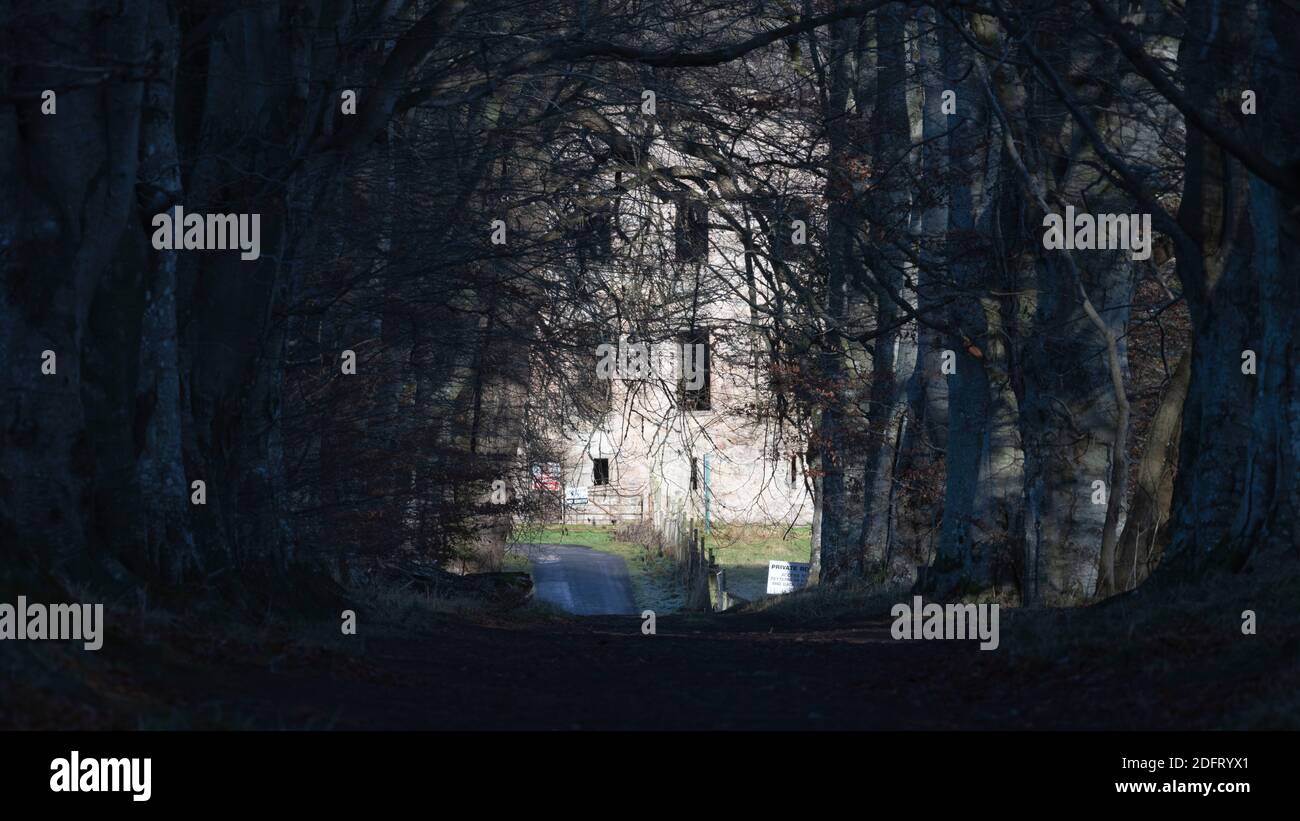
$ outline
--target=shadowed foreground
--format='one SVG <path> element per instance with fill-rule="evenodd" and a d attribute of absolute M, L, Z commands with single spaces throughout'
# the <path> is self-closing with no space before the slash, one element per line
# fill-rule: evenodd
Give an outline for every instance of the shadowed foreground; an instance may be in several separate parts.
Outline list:
<path fill-rule="evenodd" d="M 18 684 L 0 710 L 0 726 L 383 729 L 799 729 L 1092 728 L 1101 729 L 1296 728 L 1300 670 L 1294 578 L 1253 590 L 1250 583 L 1173 591 L 1169 600 L 1128 596 L 1102 606 L 1077 610 L 1003 611 L 1001 649 L 982 653 L 972 641 L 895 642 L 878 605 L 813 591 L 754 612 L 659 618 L 657 635 L 643 635 L 639 618 L 554 616 L 530 607 L 511 615 L 431 613 L 408 608 L 398 625 L 361 610 L 358 636 L 342 637 L 333 623 L 294 628 L 292 640 L 263 629 L 256 640 L 160 627 L 135 647 L 118 640 L 97 656 L 68 655 L 57 687 L 34 677 Z M 1260 613 L 1260 635 L 1242 635 L 1239 615 L 1247 602 Z"/>

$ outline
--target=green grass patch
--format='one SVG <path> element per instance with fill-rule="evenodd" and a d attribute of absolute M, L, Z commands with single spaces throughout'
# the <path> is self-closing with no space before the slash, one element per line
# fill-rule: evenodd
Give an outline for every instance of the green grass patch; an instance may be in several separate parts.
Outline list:
<path fill-rule="evenodd" d="M 755 601 L 765 597 L 768 561 L 808 562 L 810 554 L 810 526 L 801 526 L 788 529 L 784 526 L 735 525 L 715 528 L 706 539 L 706 550 L 712 550 L 717 564 L 725 570 L 727 590 L 733 594 L 749 601 Z"/>
<path fill-rule="evenodd" d="M 516 541 L 523 542 L 549 544 L 566 544 L 602 548 L 610 547 L 614 542 L 614 528 L 610 526 L 579 524 L 565 525 L 553 524 L 543 526 L 538 529 L 526 531 L 516 535 Z"/>

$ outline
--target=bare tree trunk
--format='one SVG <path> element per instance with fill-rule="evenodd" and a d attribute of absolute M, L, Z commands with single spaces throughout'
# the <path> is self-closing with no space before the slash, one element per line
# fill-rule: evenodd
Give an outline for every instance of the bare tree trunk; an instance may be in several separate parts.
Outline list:
<path fill-rule="evenodd" d="M 4 91 L 21 92 L 33 101 L 0 107 L 0 246 L 4 246 L 4 297 L 0 299 L 0 348 L 4 349 L 0 414 L 0 543 L 5 547 L 4 574 L 19 579 L 35 560 L 47 571 L 58 571 L 70 561 L 86 562 L 94 556 L 91 499 L 95 454 L 87 438 L 82 389 L 82 352 L 95 293 L 128 227 L 135 187 L 141 117 L 142 83 L 117 79 L 85 86 L 86 74 L 69 55 L 94 63 L 94 55 L 119 54 L 123 63 L 144 62 L 148 11 L 142 4 L 128 4 L 110 15 L 91 2 L 66 2 L 44 6 L 39 15 L 28 17 L 3 48 L 25 58 L 23 66 L 6 74 Z M 38 94 L 45 89 L 56 90 L 56 114 L 41 114 Z M 45 374 L 42 366 L 52 364 L 58 370 Z M 115 74 L 115 67 L 103 66 L 105 74 Z"/>
<path fill-rule="evenodd" d="M 956 331 L 944 340 L 956 371 L 945 376 L 947 397 L 946 470 L 943 518 L 938 545 L 923 588 L 941 595 L 984 592 L 994 586 L 1002 544 L 1007 537 L 1021 461 L 1016 399 L 1008 375 L 1005 321 L 998 300 L 981 295 L 990 285 L 990 273 L 983 261 L 994 247 L 1000 165 L 997 157 L 996 126 L 990 122 L 986 93 L 979 83 L 974 63 L 978 58 L 950 24 L 940 29 L 947 86 L 956 91 L 957 114 L 949 116 L 948 157 L 949 174 L 947 255 L 951 279 L 950 324 Z"/>
<path fill-rule="evenodd" d="M 878 287 L 874 324 L 877 331 L 871 345 L 871 385 L 865 414 L 867 429 L 862 491 L 865 495 L 859 549 L 864 565 L 879 566 L 884 562 L 891 512 L 892 467 L 898 447 L 899 420 L 907 409 L 907 386 L 916 365 L 915 323 L 903 323 L 904 311 L 894 300 L 909 298 L 904 289 L 906 257 L 897 247 L 911 241 L 911 206 L 910 125 L 907 107 L 906 39 L 905 10 L 899 5 L 890 5 L 877 12 L 877 61 L 872 125 L 877 136 L 872 157 L 873 168 L 879 169 L 864 200 L 863 209 L 873 242 L 861 250 L 868 256 L 874 282 Z"/>
<path fill-rule="evenodd" d="M 1148 438 L 1139 464 L 1131 508 L 1128 512 L 1118 546 L 1115 567 L 1115 586 L 1118 591 L 1130 590 L 1146 578 L 1158 561 L 1169 536 L 1167 526 L 1173 494 L 1175 469 L 1178 461 L 1179 441 L 1183 409 L 1191 373 L 1191 355 L 1189 351 L 1183 355 L 1163 394 L 1148 432 Z"/>
<path fill-rule="evenodd" d="M 140 514 L 146 555 L 159 576 L 175 584 L 188 576 L 198 560 L 189 521 L 190 489 L 184 466 L 177 318 L 177 250 L 153 250 L 151 255 L 152 271 L 145 292 L 135 399 L 136 426 L 142 428 L 143 440 L 138 445 L 137 469 L 142 507 Z M 149 219 L 183 201 L 176 136 L 174 76 L 178 58 L 178 24 L 167 0 L 151 0 L 149 39 L 157 48 L 159 78 L 146 84 L 140 162 L 140 199 L 144 206 L 140 230 L 152 234 Z"/>
<path fill-rule="evenodd" d="M 1294 548 L 1296 515 L 1300 512 L 1300 444 L 1300 345 L 1294 319 L 1300 311 L 1300 283 L 1296 280 L 1297 236 L 1294 199 L 1254 176 L 1199 128 L 1187 129 L 1187 164 L 1178 222 L 1202 245 L 1199 257 L 1179 253 L 1177 264 L 1195 329 L 1173 507 L 1173 537 L 1162 564 L 1162 575 L 1218 567 L 1240 568 L 1256 550 Z M 1300 16 L 1292 9 L 1268 3 L 1251 3 L 1242 9 L 1196 0 L 1187 4 L 1188 31 L 1178 58 L 1188 101 L 1222 131 L 1253 147 L 1270 163 L 1291 169 L 1298 160 L 1296 144 L 1287 134 L 1297 126 L 1292 102 L 1298 93 L 1295 64 L 1300 44 Z M 1278 103 L 1253 116 L 1239 117 L 1240 89 L 1267 89 Z M 1257 356 L 1256 374 L 1245 373 L 1246 350 Z"/>
<path fill-rule="evenodd" d="M 949 175 L 948 148 L 949 116 L 943 113 L 943 92 L 949 88 L 941 30 L 947 23 L 938 17 L 932 7 L 919 8 L 920 43 L 919 48 L 924 98 L 920 174 L 917 181 L 921 210 L 920 246 L 918 254 L 922 264 L 917 272 L 918 307 L 925 315 L 934 312 L 942 297 L 940 268 L 944 260 L 942 249 L 948 226 L 948 193 Z M 946 446 L 948 419 L 948 384 L 942 373 L 942 336 L 928 325 L 917 325 L 918 360 L 909 387 L 913 417 L 921 423 L 912 427 L 912 438 L 925 437 L 939 450 Z"/>
<path fill-rule="evenodd" d="M 847 293 L 850 267 L 858 263 L 855 237 L 857 226 L 850 166 L 855 150 L 844 120 L 849 109 L 853 80 L 853 51 L 858 39 L 858 25 L 850 20 L 833 24 L 831 35 L 831 74 L 828 112 L 832 161 L 828 182 L 829 219 L 827 257 L 827 329 L 822 341 L 821 376 L 826 382 L 832 398 L 821 411 L 818 439 L 821 456 L 822 491 L 819 578 L 824 582 L 833 582 L 852 569 L 856 544 L 848 539 L 849 490 L 846 484 L 846 433 L 850 423 L 847 381 L 851 378 L 844 365 L 847 346 L 843 333 L 850 317 Z"/>
<path fill-rule="evenodd" d="M 1020 355 L 1022 440 L 1025 458 L 1025 562 L 1023 590 L 1026 601 L 1058 605 L 1077 603 L 1094 590 L 1102 548 L 1112 557 L 1123 497 L 1111 484 L 1124 485 L 1128 414 L 1124 385 L 1125 358 L 1120 345 L 1133 286 L 1133 265 L 1117 250 L 1088 250 L 1086 263 L 1067 251 L 1045 256 L 1036 237 L 1027 241 L 1027 252 L 1039 257 L 1033 280 L 1022 287 L 1033 296 L 1021 302 L 1028 328 Z M 1056 203 L 1071 202 L 1091 193 L 1092 208 L 1125 213 L 1129 202 L 1096 172 L 1097 164 L 1074 156 L 1065 174 L 1055 173 L 1051 158 L 1082 151 L 1076 143 L 1051 130 L 1030 125 L 1040 120 L 1069 124 L 1069 116 L 1061 100 L 1037 102 L 1029 95 L 1020 75 L 1004 63 L 990 72 L 979 69 L 995 102 L 994 111 L 1005 128 L 1003 145 L 1033 224 Z M 1103 45 L 1068 65 L 1072 72 L 1112 64 L 1118 55 Z M 1090 105 L 1106 106 L 1106 90 L 1079 76 Z M 987 45 L 1007 42 L 996 26 L 986 20 L 977 33 Z M 1089 294 L 1097 295 L 1098 311 Z"/>

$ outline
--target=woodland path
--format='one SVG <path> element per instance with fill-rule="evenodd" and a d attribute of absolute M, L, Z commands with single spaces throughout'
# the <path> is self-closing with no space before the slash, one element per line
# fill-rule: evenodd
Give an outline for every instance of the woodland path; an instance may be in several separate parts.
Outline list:
<path fill-rule="evenodd" d="M 521 544 L 510 546 L 529 557 L 532 568 L 535 597 L 576 615 L 632 615 L 637 614 L 631 580 L 625 560 L 621 557 L 576 545 L 548 544 Z"/>

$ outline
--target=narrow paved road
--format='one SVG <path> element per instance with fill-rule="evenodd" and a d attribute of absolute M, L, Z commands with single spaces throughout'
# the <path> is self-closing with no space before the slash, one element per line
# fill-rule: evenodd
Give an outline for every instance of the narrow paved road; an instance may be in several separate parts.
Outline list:
<path fill-rule="evenodd" d="M 575 545 L 531 544 L 517 544 L 510 547 L 528 556 L 532 565 L 535 597 L 578 615 L 636 615 L 636 611 L 630 577 L 625 561 L 622 557 Z"/>

